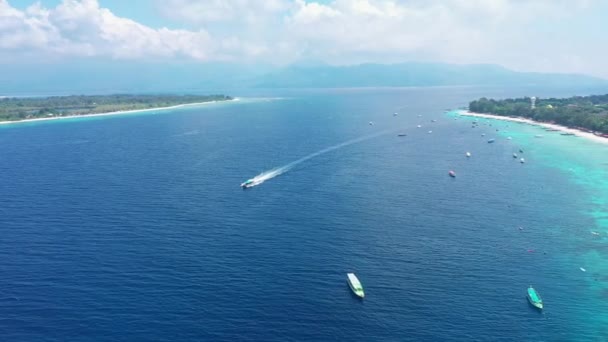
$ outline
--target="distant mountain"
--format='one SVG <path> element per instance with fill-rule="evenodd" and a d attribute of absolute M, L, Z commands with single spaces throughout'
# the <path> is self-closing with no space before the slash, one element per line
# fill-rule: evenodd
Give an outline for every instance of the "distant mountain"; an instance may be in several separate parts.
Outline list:
<path fill-rule="evenodd" d="M 608 85 L 608 80 L 583 75 L 516 72 L 497 65 L 482 64 L 478 65 L 461 65 L 430 63 L 405 63 L 401 64 L 364 64 L 352 66 L 295 66 L 289 67 L 269 73 L 258 79 L 255 86 L 266 88 L 305 88 L 328 87 L 392 87 L 415 86 L 495 85 L 569 85 L 573 86 L 590 85 Z"/>
<path fill-rule="evenodd" d="M 53 63 L 27 64 L 0 65 L 0 95 L 50 95 L 128 93 L 223 93 L 227 90 L 251 86 L 255 79 L 275 69 L 258 65 L 240 65 L 225 63 L 196 63 L 192 62 L 176 63 L 81 60 L 58 64 Z"/>
<path fill-rule="evenodd" d="M 530 73 L 517 72 L 495 65 L 458 65 L 431 63 L 365 64 L 350 66 L 329 66 L 318 62 L 295 65 L 283 68 L 268 66 L 221 63 L 197 63 L 191 62 L 175 63 L 79 60 L 59 64 L 53 63 L 0 65 L 0 95 L 42 95 L 129 93 L 219 93 L 234 94 L 243 89 L 270 88 L 376 87 L 435 86 L 475 85 L 484 86 L 542 85 L 561 86 L 595 86 L 608 85 L 608 81 L 588 76 L 578 75 Z"/>

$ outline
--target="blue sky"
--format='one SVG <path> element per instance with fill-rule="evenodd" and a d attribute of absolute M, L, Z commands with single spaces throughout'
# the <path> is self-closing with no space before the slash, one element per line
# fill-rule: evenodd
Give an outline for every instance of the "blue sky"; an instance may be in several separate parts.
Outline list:
<path fill-rule="evenodd" d="M 0 0 L 0 63 L 34 62 L 41 59 L 57 63 L 86 58 L 118 60 L 213 62 L 278 65 L 309 61 L 322 61 L 330 64 L 383 63 L 418 61 L 458 63 L 486 63 L 499 64 L 516 70 L 550 72 L 583 73 L 608 78 L 608 66 L 604 61 L 608 51 L 608 1 L 602 0 L 265 0 L 44 0 Z"/>

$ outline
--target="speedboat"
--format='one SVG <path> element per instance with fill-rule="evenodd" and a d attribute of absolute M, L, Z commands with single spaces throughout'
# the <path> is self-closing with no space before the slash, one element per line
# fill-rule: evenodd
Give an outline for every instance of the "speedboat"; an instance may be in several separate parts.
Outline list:
<path fill-rule="evenodd" d="M 513 158 L 518 158 L 518 155 L 515 153 L 513 153 Z"/>
<path fill-rule="evenodd" d="M 529 302 L 535 307 L 540 310 L 544 309 L 543 308 L 543 302 L 540 296 L 532 286 L 528 286 L 530 287 L 527 290 L 527 297 Z"/>
<path fill-rule="evenodd" d="M 253 179 L 248 179 L 240 185 L 243 189 L 246 189 L 254 186 L 255 184 Z"/>
<path fill-rule="evenodd" d="M 449 171 L 449 176 L 453 178 L 457 177 L 456 176 L 455 172 L 452 170 Z"/>
<path fill-rule="evenodd" d="M 395 112 L 395 113 L 392 115 L 396 117 L 396 116 L 399 114 Z"/>
<path fill-rule="evenodd" d="M 466 152 L 466 157 L 471 157 L 471 153 L 470 152 Z"/>
<path fill-rule="evenodd" d="M 494 143 L 495 141 L 495 139 L 490 139 L 489 138 L 488 143 Z"/>
<path fill-rule="evenodd" d="M 407 136 L 407 134 L 403 133 L 399 133 L 398 136 L 401 137 Z"/>
<path fill-rule="evenodd" d="M 417 125 L 417 128 L 421 128 L 422 126 L 421 125 Z"/>
<path fill-rule="evenodd" d="M 354 273 L 347 273 L 348 282 L 349 286 L 355 295 L 356 295 L 361 298 L 364 298 L 365 294 L 362 286 L 359 280 Z"/>
<path fill-rule="evenodd" d="M 523 158 L 521 158 L 520 161 L 520 163 L 523 163 L 521 164 L 525 163 L 525 159 Z"/>

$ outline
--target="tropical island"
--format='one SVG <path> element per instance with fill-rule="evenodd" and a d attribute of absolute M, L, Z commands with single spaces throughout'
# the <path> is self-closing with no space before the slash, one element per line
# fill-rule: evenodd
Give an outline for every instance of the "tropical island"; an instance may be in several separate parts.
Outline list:
<path fill-rule="evenodd" d="M 114 95 L 83 95 L 40 97 L 0 97 L 0 121 L 16 121 L 54 118 L 102 114 L 127 111 L 149 110 L 184 105 L 233 100 L 231 96 L 221 95 L 146 95 L 116 94 Z"/>
<path fill-rule="evenodd" d="M 483 98 L 470 102 L 469 111 L 473 113 L 486 114 L 507 117 L 523 117 L 537 122 L 555 124 L 591 133 L 608 138 L 608 94 L 606 95 L 576 96 L 568 98 L 539 98 L 529 97 L 498 100 Z"/>

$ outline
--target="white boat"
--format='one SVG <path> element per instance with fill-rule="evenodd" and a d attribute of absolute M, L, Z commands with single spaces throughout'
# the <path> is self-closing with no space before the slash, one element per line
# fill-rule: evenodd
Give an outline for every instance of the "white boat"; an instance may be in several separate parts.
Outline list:
<path fill-rule="evenodd" d="M 535 138 L 541 138 L 544 136 L 542 135 L 535 135 Z"/>
<path fill-rule="evenodd" d="M 432 130 L 430 130 L 429 129 L 428 134 L 431 134 L 432 132 Z"/>
<path fill-rule="evenodd" d="M 365 294 L 362 286 L 359 280 L 354 273 L 347 273 L 348 283 L 350 287 L 354 294 L 361 298 L 364 298 Z"/>
<path fill-rule="evenodd" d="M 512 140 L 512 137 L 507 137 L 508 140 Z"/>
<path fill-rule="evenodd" d="M 582 267 L 578 268 L 583 272 L 586 272 L 586 269 Z"/>
<path fill-rule="evenodd" d="M 471 157 L 471 153 L 470 152 L 466 152 L 466 157 Z"/>
<path fill-rule="evenodd" d="M 246 189 L 252 187 L 256 185 L 254 180 L 253 179 L 249 179 L 239 185 L 244 189 Z"/>
<path fill-rule="evenodd" d="M 518 157 L 517 153 L 513 153 L 513 158 L 518 158 Z"/>
<path fill-rule="evenodd" d="M 421 128 L 422 126 L 421 125 L 417 125 L 417 128 Z"/>
<path fill-rule="evenodd" d="M 373 125 L 375 124 L 371 121 L 370 120 L 369 125 Z"/>
<path fill-rule="evenodd" d="M 520 161 L 520 163 L 523 163 L 521 164 L 525 163 L 525 159 L 523 158 L 521 158 Z"/>

